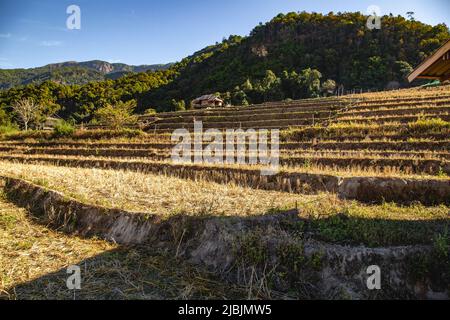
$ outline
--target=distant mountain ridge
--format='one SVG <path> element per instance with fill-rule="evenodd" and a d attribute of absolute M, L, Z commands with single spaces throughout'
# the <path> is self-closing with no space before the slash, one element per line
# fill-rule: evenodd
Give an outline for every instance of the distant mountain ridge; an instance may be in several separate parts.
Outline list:
<path fill-rule="evenodd" d="M 142 65 L 135 66 L 122 63 L 111 63 L 100 60 L 93 60 L 81 62 L 71 61 L 49 64 L 41 67 L 25 69 L 0 69 L 0 89 L 6 89 L 17 86 L 31 84 L 29 83 L 39 84 L 48 80 L 63 84 L 69 85 L 76 84 L 81 85 L 95 81 L 101 81 L 107 79 L 117 79 L 128 74 L 141 72 L 165 70 L 171 67 L 172 63 L 166 64 Z"/>
<path fill-rule="evenodd" d="M 89 69 L 97 71 L 106 74 L 117 72 L 138 72 L 155 71 L 162 70 L 166 69 L 172 65 L 171 63 L 167 64 L 140 65 L 136 66 L 122 63 L 110 63 L 105 61 L 99 60 L 91 60 L 82 62 L 70 61 L 58 63 L 54 63 L 44 66 L 44 68 L 47 67 L 51 69 L 65 67 L 80 67 Z"/>

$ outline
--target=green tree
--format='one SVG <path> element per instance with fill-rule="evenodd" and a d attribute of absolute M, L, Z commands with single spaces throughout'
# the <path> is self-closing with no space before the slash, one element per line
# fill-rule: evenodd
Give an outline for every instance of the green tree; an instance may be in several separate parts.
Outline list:
<path fill-rule="evenodd" d="M 242 87 L 242 90 L 248 92 L 253 90 L 253 86 L 250 80 L 250 79 L 246 78 L 248 79 L 243 83 L 241 87 Z"/>
<path fill-rule="evenodd" d="M 157 113 L 156 109 L 152 108 L 149 108 L 145 110 L 144 114 L 147 115 L 156 115 Z"/>
<path fill-rule="evenodd" d="M 329 96 L 327 95 L 333 94 L 333 93 L 336 88 L 336 83 L 334 80 L 328 79 L 322 84 L 322 91 L 324 95 L 325 96 Z"/>
<path fill-rule="evenodd" d="M 408 62 L 404 61 L 396 61 L 395 64 L 394 72 L 396 73 L 398 80 L 404 81 L 409 74 L 413 71 L 413 68 Z"/>
<path fill-rule="evenodd" d="M 126 102 L 119 102 L 114 105 L 108 105 L 99 109 L 95 113 L 95 118 L 102 124 L 114 130 L 118 130 L 123 128 L 127 124 L 135 124 L 137 121 L 137 116 L 132 114 L 136 106 L 136 102 L 133 100 Z"/>
<path fill-rule="evenodd" d="M 285 70 L 284 70 L 281 77 L 281 89 L 283 92 L 286 98 L 295 99 L 301 96 L 301 91 L 302 81 L 300 77 L 296 71 L 289 72 Z"/>
<path fill-rule="evenodd" d="M 185 111 L 186 109 L 185 101 L 183 100 L 178 101 L 174 99 L 172 99 L 172 104 L 173 110 L 178 111 Z"/>
<path fill-rule="evenodd" d="M 248 98 L 245 92 L 238 87 L 236 87 L 235 90 L 232 95 L 232 103 L 233 105 L 242 106 L 247 106 L 249 105 Z"/>
<path fill-rule="evenodd" d="M 303 98 L 311 98 L 318 97 L 320 96 L 321 86 L 320 80 L 322 76 L 322 75 L 319 71 L 315 69 L 308 68 L 303 70 L 302 71 L 299 76 L 300 76 L 303 94 Z"/>
<path fill-rule="evenodd" d="M 5 126 L 10 124 L 11 123 L 11 119 L 9 115 L 5 109 L 1 107 L 0 108 L 0 126 Z"/>
<path fill-rule="evenodd" d="M 262 80 L 261 83 L 260 90 L 262 90 L 264 101 L 268 101 L 276 99 L 281 99 L 282 97 L 280 85 L 281 81 L 280 80 L 273 71 L 269 70 L 267 70 L 265 76 Z"/>

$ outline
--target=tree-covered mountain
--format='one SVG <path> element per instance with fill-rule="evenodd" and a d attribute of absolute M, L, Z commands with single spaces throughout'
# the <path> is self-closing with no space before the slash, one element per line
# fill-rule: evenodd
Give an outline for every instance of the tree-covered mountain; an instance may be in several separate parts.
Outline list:
<path fill-rule="evenodd" d="M 76 62 L 72 61 L 50 64 L 42 67 L 26 69 L 0 69 L 0 89 L 7 89 L 15 86 L 31 84 L 40 84 L 48 80 L 62 84 L 69 85 L 80 85 L 95 81 L 101 81 L 107 79 L 117 79 L 127 74 L 151 71 L 165 70 L 173 64 L 166 64 L 146 65 L 134 66 L 121 63 L 110 63 L 105 61 L 95 60 L 83 62 Z"/>
<path fill-rule="evenodd" d="M 280 14 L 269 22 L 258 26 L 245 38 L 233 36 L 219 44 L 199 52 L 180 63 L 180 75 L 168 87 L 149 93 L 149 100 L 188 99 L 209 92 L 234 93 L 236 86 L 242 87 L 249 79 L 255 87 L 265 76 L 267 70 L 271 70 L 282 80 L 284 72 L 299 74 L 303 70 L 309 68 L 319 70 L 323 80 L 331 79 L 348 89 L 383 89 L 394 82 L 404 84 L 404 77 L 410 70 L 438 48 L 450 37 L 449 28 L 444 24 L 433 26 L 399 16 L 382 16 L 380 30 L 367 28 L 368 17 L 359 13 L 323 14 L 301 12 L 299 13 Z M 290 98 L 284 89 L 281 95 Z"/>
<path fill-rule="evenodd" d="M 228 102 L 235 104 L 257 103 L 276 100 L 305 98 L 328 93 L 337 85 L 350 89 L 383 89 L 390 86 L 406 85 L 404 78 L 408 72 L 450 38 L 450 32 L 445 23 L 433 26 L 399 16 L 382 16 L 381 30 L 367 28 L 368 17 L 358 13 L 321 14 L 301 12 L 297 13 L 281 14 L 265 24 L 258 25 L 247 37 L 231 36 L 221 42 L 203 49 L 164 70 L 128 74 L 115 80 L 110 79 L 81 85 L 64 85 L 65 81 L 55 81 L 51 78 L 40 84 L 32 84 L 0 91 L 0 108 L 7 110 L 2 114 L 10 114 L 11 104 L 23 97 L 31 97 L 53 112 L 57 111 L 63 117 L 71 117 L 78 121 L 89 121 L 95 110 L 108 104 L 137 100 L 137 113 L 152 108 L 162 111 L 181 109 L 183 105 L 189 106 L 191 99 L 204 94 L 218 93 Z M 107 66 L 93 62 L 89 70 L 104 75 L 115 75 Z M 129 72 L 126 66 L 113 66 L 115 73 Z M 70 65 L 62 65 L 53 69 L 75 68 Z M 74 77 L 80 76 L 79 72 L 73 72 Z"/>

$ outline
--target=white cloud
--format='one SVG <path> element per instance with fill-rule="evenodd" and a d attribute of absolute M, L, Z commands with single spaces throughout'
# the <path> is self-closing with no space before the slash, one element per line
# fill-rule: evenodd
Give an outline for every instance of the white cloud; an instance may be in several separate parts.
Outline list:
<path fill-rule="evenodd" d="M 0 33 L 0 38 L 11 38 L 12 34 L 11 36 L 11 33 Z"/>
<path fill-rule="evenodd" d="M 54 47 L 61 46 L 62 44 L 62 42 L 60 41 L 41 41 L 40 44 L 41 46 L 50 47 Z"/>
<path fill-rule="evenodd" d="M 4 58 L 0 57 L 0 68 L 10 68 L 14 66 L 9 62 L 10 61 L 6 58 Z"/>

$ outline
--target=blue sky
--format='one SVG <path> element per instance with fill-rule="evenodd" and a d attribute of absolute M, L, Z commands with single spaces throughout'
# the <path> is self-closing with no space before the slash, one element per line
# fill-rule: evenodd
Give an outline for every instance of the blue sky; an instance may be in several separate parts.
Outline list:
<path fill-rule="evenodd" d="M 82 61 L 97 59 L 136 65 L 173 62 L 181 59 L 186 56 L 231 34 L 246 35 L 260 22 L 265 22 L 281 12 L 286 13 L 291 11 L 328 12 L 360 11 L 365 13 L 370 5 L 377 5 L 384 14 L 392 13 L 404 15 L 409 11 L 415 12 L 416 19 L 433 25 L 443 22 L 450 26 L 450 2 L 446 0 L 411 0 L 407 1 L 365 0 L 336 1 L 324 0 L 181 0 L 127 0 L 123 1 L 113 0 L 0 0 L 0 68 L 26 68 L 40 66 L 50 63 L 73 60 Z M 81 30 L 67 30 L 66 25 L 67 15 L 66 8 L 73 3 L 81 8 Z"/>

